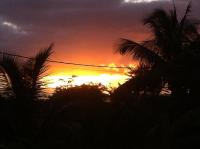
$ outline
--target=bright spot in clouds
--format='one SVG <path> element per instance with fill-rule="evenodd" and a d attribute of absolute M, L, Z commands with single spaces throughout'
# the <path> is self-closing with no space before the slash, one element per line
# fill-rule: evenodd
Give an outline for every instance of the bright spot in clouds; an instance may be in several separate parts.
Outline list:
<path fill-rule="evenodd" d="M 124 3 L 149 3 L 159 1 L 170 1 L 168 0 L 123 0 Z"/>
<path fill-rule="evenodd" d="M 21 34 L 27 34 L 27 32 L 21 29 L 22 28 L 11 22 L 5 21 L 1 23 L 3 24 L 2 25 L 12 29 L 14 32 Z"/>
<path fill-rule="evenodd" d="M 2 24 L 2 25 L 7 26 L 15 30 L 18 30 L 18 26 L 10 22 L 4 21 Z"/>

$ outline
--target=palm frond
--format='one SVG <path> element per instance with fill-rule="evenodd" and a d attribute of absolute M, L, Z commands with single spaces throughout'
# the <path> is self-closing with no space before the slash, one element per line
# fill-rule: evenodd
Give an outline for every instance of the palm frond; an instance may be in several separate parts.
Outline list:
<path fill-rule="evenodd" d="M 183 29 L 185 22 L 187 19 L 188 15 L 191 11 L 192 6 L 192 2 L 190 1 L 187 7 L 184 15 L 180 22 L 181 29 Z"/>
<path fill-rule="evenodd" d="M 9 77 L 10 83 L 13 91 L 17 98 L 18 97 L 22 97 L 24 85 L 23 80 L 23 76 L 20 69 L 20 63 L 18 59 L 17 58 L 6 55 L 2 55 L 0 59 L 0 63 L 1 67 L 2 67 Z"/>
<path fill-rule="evenodd" d="M 177 11 L 175 4 L 174 2 L 173 5 L 173 9 L 171 10 L 170 11 L 171 20 L 172 26 L 176 26 L 178 24 Z"/>
<path fill-rule="evenodd" d="M 143 41 L 141 45 L 142 45 L 147 48 L 150 49 L 157 54 L 160 55 L 161 50 L 157 45 L 157 41 L 153 39 L 154 40 L 149 40 Z"/>
<path fill-rule="evenodd" d="M 163 50 L 165 50 L 165 44 L 168 37 L 171 38 L 170 35 L 171 37 L 170 33 L 175 29 L 172 29 L 172 26 L 171 15 L 168 14 L 165 10 L 161 9 L 157 9 L 154 11 L 148 16 L 143 20 L 144 24 L 149 26 L 151 29 L 154 36 L 154 40 L 156 41 L 157 48 L 158 47 Z M 172 15 L 175 15 L 176 13 L 176 11 L 174 11 L 173 10 Z M 176 17 L 174 17 L 174 20 L 176 20 Z"/>
<path fill-rule="evenodd" d="M 155 10 L 148 16 L 143 20 L 144 25 L 148 25 L 155 31 L 157 31 L 162 32 L 163 30 L 163 28 L 164 30 L 166 26 L 169 26 L 170 22 L 168 13 L 165 10 L 161 9 L 157 9 Z"/>
<path fill-rule="evenodd" d="M 48 70 L 47 60 L 52 53 L 53 44 L 52 43 L 49 47 L 44 49 L 37 53 L 35 57 L 32 59 L 28 60 L 26 66 L 24 70 L 25 70 L 26 76 L 30 79 L 31 87 L 31 91 L 33 96 L 39 96 L 39 94 L 42 89 L 41 87 L 44 85 L 44 82 L 40 80 L 46 75 L 46 71 Z"/>
<path fill-rule="evenodd" d="M 9 97 L 11 95 L 12 97 L 13 93 L 11 89 L 11 82 L 6 72 L 2 66 L 0 64 L 0 96 L 5 97 Z"/>
<path fill-rule="evenodd" d="M 132 55 L 134 59 L 138 60 L 143 63 L 150 64 L 150 65 L 153 64 L 163 62 L 163 59 L 162 61 L 161 57 L 151 50 L 133 41 L 126 39 L 121 39 L 118 46 L 117 47 L 116 51 L 123 55 L 128 53 Z"/>
<path fill-rule="evenodd" d="M 35 57 L 34 72 L 33 70 L 35 77 L 37 76 L 40 77 L 43 77 L 44 73 L 47 71 L 47 67 L 46 62 L 48 61 L 46 61 L 52 53 L 53 44 L 51 44 L 48 48 L 41 50 Z"/>
<path fill-rule="evenodd" d="M 186 37 L 188 41 L 193 41 L 197 40 L 200 36 L 199 32 L 198 31 L 198 26 L 200 23 L 198 20 L 185 20 L 185 22 L 183 28 L 183 32 L 185 39 Z"/>

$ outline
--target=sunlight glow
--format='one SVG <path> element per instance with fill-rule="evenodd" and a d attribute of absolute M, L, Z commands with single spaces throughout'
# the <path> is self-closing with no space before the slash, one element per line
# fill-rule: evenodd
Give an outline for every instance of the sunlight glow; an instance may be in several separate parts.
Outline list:
<path fill-rule="evenodd" d="M 69 70 L 67 69 L 66 68 L 64 72 L 63 70 L 63 66 L 57 66 L 57 68 L 52 70 L 53 74 L 42 79 L 46 84 L 45 88 L 53 90 L 58 87 L 62 87 L 63 86 L 68 87 L 79 86 L 85 84 L 93 84 L 95 85 L 100 84 L 110 89 L 116 88 L 121 84 L 125 83 L 130 77 L 126 74 L 132 69 L 136 69 L 138 64 L 135 62 L 128 65 L 123 65 L 124 64 L 116 65 L 115 63 L 105 64 L 101 64 L 101 66 L 111 66 L 106 68 L 93 69 L 87 68 L 79 69 L 73 68 L 75 69 L 70 68 Z M 113 68 L 118 66 L 123 67 L 127 67 L 127 66 L 131 69 L 127 69 Z"/>
<path fill-rule="evenodd" d="M 127 76 L 118 74 L 114 75 L 104 74 L 100 74 L 102 75 L 90 76 L 73 76 L 75 77 L 67 76 L 58 76 L 60 75 L 49 76 L 43 79 L 49 83 L 47 87 L 50 88 L 54 88 L 66 85 L 68 84 L 69 86 L 71 83 L 71 86 L 79 86 L 83 84 L 91 84 L 89 83 L 97 84 L 101 83 L 103 85 L 107 87 L 118 87 L 120 83 L 121 84 L 124 83 L 129 77 Z"/>

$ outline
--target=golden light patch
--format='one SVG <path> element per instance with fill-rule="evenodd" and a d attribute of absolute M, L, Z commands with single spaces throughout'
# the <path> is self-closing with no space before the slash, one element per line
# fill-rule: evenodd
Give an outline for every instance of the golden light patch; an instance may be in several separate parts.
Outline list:
<path fill-rule="evenodd" d="M 120 83 L 121 84 L 124 83 L 129 77 L 125 75 L 115 74 L 116 75 L 104 74 L 100 74 L 102 75 L 91 76 L 93 75 L 81 76 L 61 76 L 57 75 L 45 77 L 46 78 L 42 79 L 48 83 L 47 87 L 50 88 L 54 88 L 66 85 L 77 86 L 79 86 L 83 84 L 91 84 L 89 83 L 97 84 L 101 84 L 107 87 L 118 87 Z"/>
<path fill-rule="evenodd" d="M 115 88 L 127 81 L 129 79 L 129 75 L 128 77 L 127 74 L 130 70 L 129 68 L 134 69 L 137 67 L 137 63 L 126 65 L 120 64 L 122 65 L 116 65 L 115 63 L 112 63 L 104 65 L 103 64 L 100 66 L 109 66 L 106 68 L 107 67 L 99 68 L 82 68 L 71 67 L 67 69 L 62 66 L 58 66 L 57 69 L 53 70 L 55 73 L 42 79 L 43 81 L 47 83 L 46 89 L 47 88 L 54 89 L 61 86 L 79 86 L 83 84 L 101 84 L 107 87 L 108 88 Z M 117 68 L 120 67 L 122 68 Z"/>

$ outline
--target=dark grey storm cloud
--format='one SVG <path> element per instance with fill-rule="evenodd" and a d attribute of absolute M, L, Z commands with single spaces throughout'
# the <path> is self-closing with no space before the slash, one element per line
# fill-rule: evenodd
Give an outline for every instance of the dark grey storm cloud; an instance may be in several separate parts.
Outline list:
<path fill-rule="evenodd" d="M 124 3 L 123 0 L 0 0 L 0 49 L 10 49 L 11 52 L 32 54 L 34 50 L 49 44 L 51 42 L 55 42 L 56 46 L 56 53 L 65 53 L 70 56 L 84 53 L 83 49 L 92 54 L 101 50 L 112 53 L 112 46 L 117 38 L 124 37 L 142 39 L 147 32 L 147 30 L 142 25 L 141 21 L 143 17 L 157 7 L 168 8 L 172 7 L 172 2 L 163 0 L 157 2 L 147 3 Z M 200 0 L 193 0 L 193 16 L 198 17 L 200 5 Z M 175 0 L 178 10 L 182 13 L 187 4 L 187 0 Z"/>

